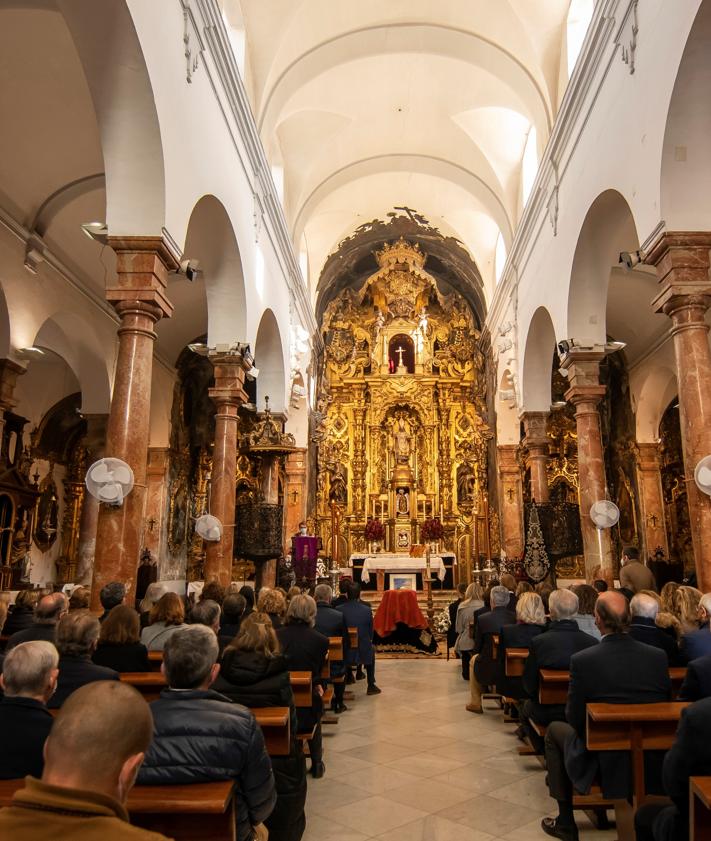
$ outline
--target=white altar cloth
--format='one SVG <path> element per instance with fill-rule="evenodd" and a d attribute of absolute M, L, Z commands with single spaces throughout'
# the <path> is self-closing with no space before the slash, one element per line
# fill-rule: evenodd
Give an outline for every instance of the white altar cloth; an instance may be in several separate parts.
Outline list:
<path fill-rule="evenodd" d="M 361 575 L 362 582 L 368 583 L 370 579 L 370 572 L 377 571 L 390 572 L 424 572 L 426 568 L 426 557 L 412 557 L 402 554 L 379 553 L 365 557 Z M 431 555 L 430 560 L 430 568 L 441 582 L 445 577 L 445 566 L 441 556 Z M 350 558 L 350 566 L 353 567 L 353 558 L 364 557 L 361 555 L 355 555 Z"/>

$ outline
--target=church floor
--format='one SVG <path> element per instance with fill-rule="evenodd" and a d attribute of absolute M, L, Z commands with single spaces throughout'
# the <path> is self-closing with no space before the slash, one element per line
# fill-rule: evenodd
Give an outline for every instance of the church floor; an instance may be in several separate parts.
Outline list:
<path fill-rule="evenodd" d="M 464 710 L 469 691 L 461 677 L 459 661 L 388 660 L 377 663 L 376 676 L 382 695 L 367 697 L 363 680 L 350 687 L 356 695 L 337 725 L 324 726 L 325 778 L 308 781 L 307 828 L 303 841 L 363 841 L 368 838 L 395 841 L 485 841 L 496 838 L 518 841 L 542 841 L 541 817 L 556 810 L 544 784 L 545 772 L 534 758 L 518 756 L 513 724 L 504 724 L 502 712 L 492 708 L 479 717 Z M 582 839 L 615 839 L 616 831 L 597 832 L 582 813 L 575 813 Z"/>

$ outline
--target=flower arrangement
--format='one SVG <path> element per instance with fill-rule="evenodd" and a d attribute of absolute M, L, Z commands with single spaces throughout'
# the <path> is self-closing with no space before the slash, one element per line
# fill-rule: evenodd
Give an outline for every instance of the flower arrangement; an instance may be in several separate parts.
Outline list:
<path fill-rule="evenodd" d="M 451 625 L 448 610 L 442 610 L 434 615 L 433 622 L 433 627 L 436 633 L 445 634 L 449 629 Z"/>
<path fill-rule="evenodd" d="M 421 528 L 421 535 L 423 540 L 428 541 L 437 541 L 442 540 L 444 533 L 443 525 L 438 518 L 434 518 L 425 521 Z"/>
<path fill-rule="evenodd" d="M 369 541 L 382 541 L 385 536 L 385 528 L 381 521 L 377 518 L 373 519 L 372 518 L 368 520 L 365 529 L 365 539 Z"/>

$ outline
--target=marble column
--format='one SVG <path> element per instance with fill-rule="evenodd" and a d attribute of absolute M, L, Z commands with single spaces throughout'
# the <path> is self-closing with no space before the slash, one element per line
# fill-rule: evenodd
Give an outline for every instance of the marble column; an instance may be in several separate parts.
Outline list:
<path fill-rule="evenodd" d="M 518 459 L 518 445 L 514 444 L 497 445 L 500 498 L 500 511 L 501 545 L 506 554 L 507 558 L 519 558 L 523 555 L 525 542 L 523 530 L 523 508 L 521 470 Z"/>
<path fill-rule="evenodd" d="M 547 436 L 547 428 L 548 412 L 527 412 L 522 415 L 525 433 L 524 443 L 528 450 L 528 458 L 530 471 L 531 493 L 533 500 L 539 504 L 547 503 L 549 499 L 549 490 L 547 472 L 547 467 L 549 452 L 549 440 Z"/>
<path fill-rule="evenodd" d="M 701 458 L 711 454 L 711 351 L 709 347 L 709 327 L 704 317 L 711 304 L 711 281 L 709 277 L 711 232 L 671 232 L 661 231 L 647 249 L 646 262 L 656 266 L 661 290 L 653 303 L 654 310 L 670 317 L 676 361 L 681 432 L 690 518 L 691 533 L 699 588 L 704 592 L 711 590 L 711 498 L 698 490 L 693 478 L 696 465 Z"/>
<path fill-rule="evenodd" d="M 94 560 L 99 512 L 99 501 L 89 493 L 84 493 L 79 528 L 79 537 L 77 553 L 77 570 L 76 579 L 78 583 L 87 584 L 91 582 Z M 88 428 L 83 442 L 87 449 L 87 469 L 105 454 L 107 422 L 109 418 L 107 414 L 84 415 Z"/>
<path fill-rule="evenodd" d="M 244 388 L 245 375 L 252 365 L 252 358 L 244 348 L 236 347 L 226 352 L 211 351 L 209 356 L 214 368 L 214 386 L 209 393 L 216 406 L 215 421 L 215 437 L 210 492 L 210 513 L 221 521 L 223 528 L 221 541 L 207 543 L 204 575 L 206 582 L 217 580 L 224 586 L 228 585 L 232 578 L 236 493 L 236 471 L 239 406 L 249 401 Z"/>
<path fill-rule="evenodd" d="M 664 501 L 660 468 L 661 464 L 660 445 L 655 442 L 647 443 L 640 441 L 637 445 L 637 458 L 638 480 L 642 521 L 642 531 L 643 547 L 646 559 L 653 555 L 657 547 L 661 547 L 667 560 L 669 556 Z"/>
<path fill-rule="evenodd" d="M 284 554 L 291 552 L 291 536 L 298 532 L 299 523 L 306 519 L 306 505 L 307 497 L 306 474 L 307 450 L 300 447 L 287 455 L 285 470 L 286 486 L 286 512 L 284 534 Z"/>
<path fill-rule="evenodd" d="M 135 579 L 143 535 L 153 356 L 155 337 L 154 327 L 157 321 L 172 314 L 172 306 L 166 297 L 168 273 L 178 267 L 178 257 L 162 237 L 111 237 L 109 243 L 117 254 L 117 284 L 106 291 L 107 299 L 113 304 L 120 318 L 118 352 L 112 398 L 107 431 L 106 456 L 120 458 L 130 465 L 134 473 L 134 488 L 120 507 L 100 506 L 98 521 L 91 603 L 94 610 L 99 608 L 99 592 L 106 583 L 116 580 L 126 583 L 132 593 L 135 589 Z"/>
<path fill-rule="evenodd" d="M 579 492 L 581 526 L 584 550 L 586 578 L 590 581 L 598 574 L 610 582 L 613 575 L 613 562 L 610 533 L 609 529 L 598 530 L 589 516 L 593 503 L 607 498 L 604 452 L 600 421 L 599 404 L 606 393 L 606 387 L 599 383 L 599 365 L 605 353 L 573 348 L 561 362 L 561 367 L 567 369 L 570 386 L 564 398 L 575 406 L 578 448 Z"/>

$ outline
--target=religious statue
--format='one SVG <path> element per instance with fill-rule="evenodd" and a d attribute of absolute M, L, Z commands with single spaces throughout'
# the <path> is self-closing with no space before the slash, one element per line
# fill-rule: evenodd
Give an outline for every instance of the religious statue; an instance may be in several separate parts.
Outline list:
<path fill-rule="evenodd" d="M 408 463 L 410 454 L 410 443 L 409 436 L 406 429 L 404 419 L 400 417 L 398 427 L 394 434 L 394 452 L 397 462 L 402 463 Z"/>
<path fill-rule="evenodd" d="M 409 493 L 405 488 L 399 488 L 397 492 L 396 501 L 396 512 L 398 516 L 407 516 L 410 510 Z"/>

